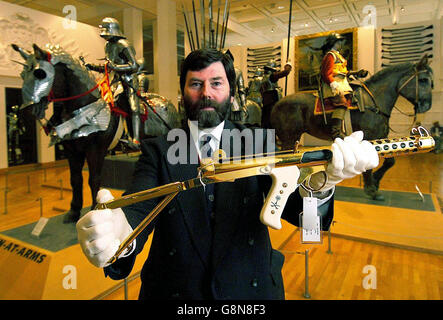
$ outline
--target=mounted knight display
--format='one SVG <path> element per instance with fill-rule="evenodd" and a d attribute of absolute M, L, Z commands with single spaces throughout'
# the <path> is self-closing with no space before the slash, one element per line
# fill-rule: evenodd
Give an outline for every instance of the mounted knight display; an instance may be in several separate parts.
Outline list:
<path fill-rule="evenodd" d="M 138 149 L 140 141 L 141 130 L 140 123 L 141 106 L 137 92 L 139 88 L 139 83 L 137 74 L 142 64 L 142 61 L 137 61 L 135 57 L 136 53 L 134 48 L 129 42 L 121 31 L 119 22 L 116 19 L 107 17 L 103 19 L 101 24 L 99 25 L 101 37 L 107 40 L 105 51 L 106 66 L 110 69 L 111 82 L 111 86 L 115 96 L 124 95 L 118 104 L 125 103 L 129 103 L 129 109 L 131 110 L 132 130 L 132 137 L 128 137 L 132 147 Z M 86 67 L 90 70 L 105 73 L 105 65 L 100 65 L 86 64 Z"/>
<path fill-rule="evenodd" d="M 339 34 L 333 33 L 327 37 L 325 42 L 322 47 L 323 55 L 320 72 L 320 99 L 322 99 L 323 112 L 325 112 L 324 108 L 325 104 L 330 105 L 334 110 L 331 117 L 331 137 L 333 140 L 338 137 L 344 138 L 345 134 L 343 127 L 343 122 L 346 110 L 352 106 L 352 96 L 353 90 L 348 81 L 348 77 L 351 73 L 347 70 L 347 61 L 340 53 L 343 41 L 346 39 Z M 367 75 L 368 71 L 362 70 L 357 75 L 364 77 Z"/>
<path fill-rule="evenodd" d="M 350 109 L 350 118 L 353 131 L 363 130 L 365 139 L 387 139 L 389 132 L 389 118 L 397 100 L 400 95 L 413 104 L 415 113 L 424 113 L 432 107 L 433 70 L 429 65 L 427 54 L 416 63 L 403 63 L 382 69 L 366 80 L 361 82 L 361 86 L 359 90 L 359 99 L 366 109 L 362 112 L 356 108 Z M 320 139 L 332 140 L 330 123 L 332 112 L 328 112 L 324 117 L 317 113 L 319 102 L 318 96 L 312 93 L 299 92 L 282 98 L 274 107 L 271 116 L 271 123 L 284 148 L 292 147 L 300 139 L 302 134 L 307 133 Z M 378 191 L 380 182 L 387 170 L 393 166 L 395 162 L 394 158 L 384 159 L 382 166 L 373 173 L 369 170 L 363 173 L 364 191 L 371 199 L 384 200 L 383 195 Z"/>
<path fill-rule="evenodd" d="M 86 161 L 88 165 L 89 176 L 88 180 L 92 197 L 92 206 L 96 206 L 96 196 L 101 184 L 101 176 L 104 159 L 108 152 L 118 144 L 123 132 L 123 119 L 130 111 L 122 110 L 112 103 L 113 92 L 111 90 L 107 73 L 98 83 L 82 62 L 74 58 L 58 46 L 48 45 L 46 51 L 33 44 L 33 54 L 15 45 L 11 45 L 25 59 L 24 68 L 20 75 L 23 80 L 22 90 L 23 102 L 22 108 L 32 108 L 32 113 L 42 125 L 51 138 L 51 144 L 58 143 L 62 144 L 69 162 L 70 176 L 72 191 L 72 199 L 69 211 L 65 214 L 64 223 L 76 222 L 79 218 L 83 205 L 83 176 L 82 169 Z M 149 117 L 144 126 L 146 134 L 151 132 L 155 135 L 163 134 L 172 128 L 178 127 L 179 121 L 178 112 L 172 103 L 158 94 L 144 94 L 142 101 L 149 105 L 155 116 Z M 53 102 L 54 112 L 50 119 L 43 122 L 49 102 Z"/>

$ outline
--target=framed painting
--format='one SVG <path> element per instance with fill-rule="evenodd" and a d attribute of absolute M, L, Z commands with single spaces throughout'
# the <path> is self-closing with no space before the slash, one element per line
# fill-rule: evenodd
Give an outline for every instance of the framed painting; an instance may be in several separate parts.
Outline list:
<path fill-rule="evenodd" d="M 296 92 L 305 91 L 317 91 L 319 87 L 320 68 L 323 55 L 321 48 L 325 41 L 328 35 L 334 32 L 339 34 L 345 38 L 343 46 L 345 48 L 340 52 L 347 61 L 347 66 L 348 70 L 353 70 L 354 66 L 357 66 L 357 28 L 352 28 L 350 29 L 346 29 L 320 33 L 310 35 L 295 37 L 294 45 L 295 51 L 294 67 L 295 89 Z"/>

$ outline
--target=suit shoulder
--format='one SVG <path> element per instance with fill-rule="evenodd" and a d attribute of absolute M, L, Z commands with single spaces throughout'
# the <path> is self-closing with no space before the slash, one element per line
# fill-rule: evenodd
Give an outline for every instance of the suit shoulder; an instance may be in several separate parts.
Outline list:
<path fill-rule="evenodd" d="M 170 145 L 170 142 L 168 142 L 166 135 L 162 136 L 155 137 L 143 139 L 141 142 L 141 148 L 142 152 L 147 152 L 145 151 L 153 152 L 157 151 L 158 153 L 162 153 L 168 149 Z"/>
<path fill-rule="evenodd" d="M 180 128 L 175 128 L 170 131 L 166 134 L 160 136 L 143 139 L 141 142 L 142 149 L 154 149 L 159 151 L 163 153 L 167 152 L 168 148 L 172 145 L 178 142 L 182 142 L 187 144 L 189 140 L 189 132 Z"/>

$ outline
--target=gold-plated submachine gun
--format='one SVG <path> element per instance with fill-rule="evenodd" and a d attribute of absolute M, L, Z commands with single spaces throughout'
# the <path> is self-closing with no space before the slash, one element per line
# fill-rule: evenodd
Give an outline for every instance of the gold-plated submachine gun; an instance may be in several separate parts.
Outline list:
<path fill-rule="evenodd" d="M 300 147 L 296 146 L 294 150 L 230 158 L 221 157 L 203 160 L 199 168 L 197 177 L 186 181 L 176 182 L 135 193 L 97 205 L 95 209 L 114 209 L 151 199 L 165 196 L 127 238 L 122 242 L 114 256 L 108 262 L 113 263 L 117 258 L 133 241 L 157 216 L 178 193 L 197 187 L 201 187 L 211 183 L 232 182 L 238 179 L 259 175 L 270 175 L 272 179 L 272 186 L 267 196 L 260 215 L 261 222 L 270 227 L 276 229 L 281 229 L 280 218 L 289 195 L 294 192 L 301 182 L 300 173 L 296 168 L 308 168 L 308 174 L 325 170 L 327 164 L 332 158 L 331 146 L 315 147 Z M 435 142 L 424 127 L 413 128 L 411 136 L 398 138 L 381 139 L 368 141 L 373 145 L 379 156 L 383 158 L 429 152 L 435 148 Z M 301 176 L 306 177 L 306 173 Z M 274 204 L 278 201 L 278 206 Z"/>

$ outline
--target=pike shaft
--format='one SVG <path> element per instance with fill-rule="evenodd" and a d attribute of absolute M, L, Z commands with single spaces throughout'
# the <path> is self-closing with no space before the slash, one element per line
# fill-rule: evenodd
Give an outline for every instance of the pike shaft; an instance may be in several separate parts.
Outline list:
<path fill-rule="evenodd" d="M 196 16 L 195 5 L 194 0 L 192 0 L 193 12 L 194 20 L 195 30 L 197 46 L 197 49 L 200 49 L 199 39 L 198 30 L 197 20 Z"/>

